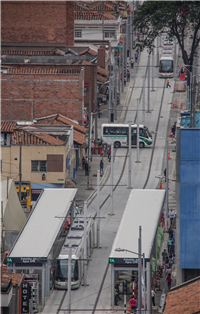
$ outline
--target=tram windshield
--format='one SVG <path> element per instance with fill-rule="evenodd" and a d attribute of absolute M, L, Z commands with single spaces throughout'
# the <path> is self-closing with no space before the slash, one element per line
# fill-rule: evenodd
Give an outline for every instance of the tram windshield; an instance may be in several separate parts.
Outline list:
<path fill-rule="evenodd" d="M 64 260 L 60 259 L 62 260 L 57 260 L 56 275 L 56 280 L 59 281 L 66 281 L 68 278 L 68 260 L 66 259 Z M 78 280 L 78 264 L 77 260 L 72 260 L 71 265 L 71 280 Z"/>
<path fill-rule="evenodd" d="M 172 73 L 173 71 L 173 61 L 171 60 L 162 60 L 160 61 L 160 65 L 159 72 L 163 73 L 161 72 L 168 73 Z"/>

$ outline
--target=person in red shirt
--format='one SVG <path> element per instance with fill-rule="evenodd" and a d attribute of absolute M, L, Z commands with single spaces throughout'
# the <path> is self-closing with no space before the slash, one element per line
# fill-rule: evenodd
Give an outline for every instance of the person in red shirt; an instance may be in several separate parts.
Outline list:
<path fill-rule="evenodd" d="M 136 304 L 137 302 L 135 298 L 134 299 L 134 295 L 129 301 L 129 303 L 131 307 L 131 313 L 136 313 Z"/>

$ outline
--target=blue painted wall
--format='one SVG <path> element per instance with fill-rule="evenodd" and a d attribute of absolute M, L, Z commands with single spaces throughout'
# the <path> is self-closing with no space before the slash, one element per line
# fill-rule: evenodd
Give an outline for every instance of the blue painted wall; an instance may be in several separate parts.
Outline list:
<path fill-rule="evenodd" d="M 180 129 L 180 267 L 185 269 L 200 269 L 200 129 Z"/>

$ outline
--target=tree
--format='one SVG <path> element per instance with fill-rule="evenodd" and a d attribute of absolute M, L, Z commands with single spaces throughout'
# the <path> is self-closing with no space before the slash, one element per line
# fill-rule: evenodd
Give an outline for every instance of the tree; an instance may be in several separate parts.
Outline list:
<path fill-rule="evenodd" d="M 192 73 L 192 67 L 194 59 L 196 49 L 200 41 L 200 34 L 197 33 L 200 27 L 200 2 L 196 1 L 144 1 L 142 5 L 138 7 L 134 17 L 134 27 L 142 30 L 143 39 L 141 49 L 144 49 L 144 47 L 148 47 L 151 52 L 154 45 L 153 44 L 155 38 L 163 33 L 167 33 L 170 38 L 175 37 L 177 40 L 181 50 L 182 54 L 182 58 L 185 65 L 190 65 L 186 68 Z M 190 51 L 186 51 L 185 47 L 185 41 L 189 36 L 192 40 Z M 189 85 L 189 79 L 188 82 Z"/>

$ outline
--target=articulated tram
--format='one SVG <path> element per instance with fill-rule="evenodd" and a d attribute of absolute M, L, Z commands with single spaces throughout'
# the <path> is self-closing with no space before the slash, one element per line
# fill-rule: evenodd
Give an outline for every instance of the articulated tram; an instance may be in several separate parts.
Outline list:
<path fill-rule="evenodd" d="M 174 76 L 173 65 L 173 39 L 166 37 L 164 40 L 162 55 L 160 59 L 159 73 L 159 77 L 162 78 L 169 78 Z"/>
<path fill-rule="evenodd" d="M 84 220 L 82 215 L 77 214 L 71 227 L 64 243 L 56 260 L 55 273 L 55 289 L 68 289 L 68 267 L 69 249 L 69 245 L 71 245 L 71 289 L 78 289 L 81 283 L 83 276 L 83 272 L 84 260 Z M 87 221 L 87 259 L 89 258 L 92 252 L 95 245 L 95 234 L 94 236 L 95 231 L 94 220 L 88 216 Z"/>

